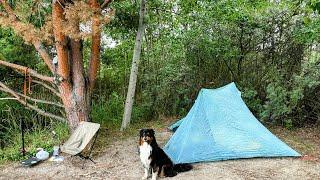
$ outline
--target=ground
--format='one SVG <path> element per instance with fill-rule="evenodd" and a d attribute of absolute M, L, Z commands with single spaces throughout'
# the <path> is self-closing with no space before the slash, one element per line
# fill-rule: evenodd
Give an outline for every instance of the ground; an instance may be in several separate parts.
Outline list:
<path fill-rule="evenodd" d="M 181 173 L 172 178 L 165 178 L 174 180 L 179 179 L 195 179 L 199 180 L 212 179 L 298 179 L 320 179 L 320 167 L 319 154 L 320 150 L 319 135 L 319 128 L 305 128 L 292 131 L 280 128 L 270 128 L 272 132 L 303 154 L 302 158 L 260 158 L 224 161 L 218 162 L 194 164 L 194 169 L 188 172 Z M 66 160 L 61 163 L 44 162 L 32 168 L 25 168 L 16 163 L 9 164 L 4 167 L 0 168 L 0 179 L 127 179 L 140 179 L 143 174 L 143 169 L 139 160 L 137 144 L 137 137 L 130 137 L 122 139 L 115 135 L 111 143 L 109 143 L 106 149 L 98 148 L 101 153 L 96 152 L 94 157 L 96 164 L 86 160 L 82 170 L 84 160 L 82 161 L 76 157 L 69 157 L 65 154 Z M 156 128 L 156 136 L 160 145 L 163 145 L 170 137 L 172 134 L 163 128 Z"/>

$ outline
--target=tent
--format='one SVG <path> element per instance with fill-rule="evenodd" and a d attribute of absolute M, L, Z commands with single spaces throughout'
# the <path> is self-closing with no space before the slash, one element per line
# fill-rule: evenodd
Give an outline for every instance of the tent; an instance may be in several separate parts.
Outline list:
<path fill-rule="evenodd" d="M 258 121 L 250 111 L 242 99 L 241 94 L 234 83 L 231 83 L 218 89 L 201 89 L 201 90 L 194 104 L 186 117 L 171 126 L 170 128 L 178 128 L 165 146 L 164 150 L 175 164 L 200 162 L 207 161 L 214 161 L 243 158 L 262 157 L 299 156 L 301 155 L 288 146 L 274 135 Z"/>

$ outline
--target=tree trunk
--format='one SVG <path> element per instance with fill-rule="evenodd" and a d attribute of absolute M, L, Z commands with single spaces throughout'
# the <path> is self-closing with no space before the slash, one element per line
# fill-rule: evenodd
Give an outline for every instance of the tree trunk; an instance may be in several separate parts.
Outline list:
<path fill-rule="evenodd" d="M 52 12 L 51 16 L 52 22 L 52 29 L 54 40 L 54 46 L 56 51 L 57 61 L 53 61 L 42 41 L 41 37 L 36 37 L 41 30 L 29 23 L 23 22 L 19 20 L 11 6 L 5 1 L 0 1 L 1 8 L 6 12 L 0 14 L 0 20 L 4 20 L 6 26 L 10 27 L 27 41 L 34 45 L 35 48 L 46 64 L 54 77 L 45 76 L 38 73 L 34 70 L 26 67 L 6 62 L 0 60 L 0 64 L 14 69 L 26 75 L 32 76 L 38 78 L 34 81 L 42 85 L 56 95 L 61 98 L 63 104 L 37 99 L 28 96 L 14 91 L 0 81 L 0 91 L 3 91 L 14 97 L 14 99 L 42 115 L 62 121 L 67 121 L 72 132 L 76 128 L 81 121 L 89 121 L 90 108 L 91 104 L 91 98 L 97 77 L 100 61 L 101 28 L 103 24 L 102 12 L 113 0 L 104 0 L 101 5 L 98 0 L 89 0 L 85 3 L 91 7 L 93 14 L 91 17 L 92 25 L 91 29 L 92 33 L 91 57 L 89 60 L 89 67 L 85 70 L 83 58 L 83 37 L 77 38 L 76 35 L 80 35 L 80 18 L 75 17 L 70 19 L 66 17 L 67 5 L 70 9 L 75 2 L 69 1 L 52 1 Z M 66 118 L 49 113 L 29 103 L 30 101 L 54 105 L 65 108 Z M 21 31 L 21 27 L 28 29 L 29 33 L 26 31 Z M 54 88 L 58 87 L 58 91 Z M 10 18 L 10 21 L 5 20 Z M 139 52 L 138 57 L 141 56 Z M 141 50 L 141 44 L 139 50 Z"/>
<path fill-rule="evenodd" d="M 87 94 L 88 90 L 87 84 L 85 79 L 85 75 L 83 63 L 82 46 L 82 41 L 69 39 L 67 45 L 66 49 L 68 50 L 68 59 L 70 70 L 70 75 L 68 80 L 66 80 L 60 84 L 59 89 L 60 93 L 62 94 L 61 98 L 63 103 L 64 104 L 68 122 L 70 127 L 72 131 L 78 126 L 79 122 L 85 121 L 89 121 L 89 107 L 88 98 Z"/>
<path fill-rule="evenodd" d="M 65 106 L 66 115 L 68 122 L 69 128 L 70 126 L 71 131 L 75 129 L 81 121 L 89 121 L 88 103 L 86 101 L 83 97 L 87 97 L 86 96 L 85 94 L 76 94 L 75 91 L 76 91 L 75 89 L 72 93 L 67 95 L 62 98 L 64 106 Z"/>
<path fill-rule="evenodd" d="M 134 101 L 136 86 L 137 81 L 138 69 L 140 58 L 142 42 L 145 26 L 144 22 L 145 8 L 145 0 L 141 0 L 140 10 L 139 25 L 135 43 L 134 52 L 133 57 L 131 70 L 129 84 L 126 100 L 124 111 L 123 119 L 121 129 L 119 130 L 123 131 L 129 125 L 131 120 L 132 108 Z"/>

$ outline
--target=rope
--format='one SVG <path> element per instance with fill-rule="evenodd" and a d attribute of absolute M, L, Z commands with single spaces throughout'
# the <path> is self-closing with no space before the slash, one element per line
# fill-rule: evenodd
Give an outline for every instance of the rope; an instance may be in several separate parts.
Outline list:
<path fill-rule="evenodd" d="M 25 105 L 27 106 L 27 97 L 26 99 L 27 91 L 27 80 L 28 68 L 26 68 L 25 71 L 24 76 L 25 74 L 24 81 L 24 85 L 23 90 L 25 97 L 25 102 L 26 104 Z"/>
<path fill-rule="evenodd" d="M 28 74 L 28 82 L 29 80 L 28 88 L 28 92 L 31 96 L 32 92 L 31 87 L 32 82 L 32 78 L 29 72 Z"/>
<path fill-rule="evenodd" d="M 29 68 L 26 68 L 24 74 L 24 86 L 23 91 L 25 98 L 26 105 L 25 103 L 26 107 L 27 105 L 27 94 L 32 94 L 31 86 L 32 80 L 32 78 L 29 72 L 28 73 Z"/>

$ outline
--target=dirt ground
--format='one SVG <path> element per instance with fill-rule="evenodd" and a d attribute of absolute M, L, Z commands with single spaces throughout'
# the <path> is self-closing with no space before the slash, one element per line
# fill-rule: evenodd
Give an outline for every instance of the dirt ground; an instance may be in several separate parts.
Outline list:
<path fill-rule="evenodd" d="M 69 157 L 65 154 L 66 160 L 61 163 L 43 162 L 43 163 L 31 168 L 22 167 L 17 163 L 9 165 L 5 168 L 0 168 L 0 179 L 113 179 L 124 179 L 128 180 L 141 179 L 144 172 L 139 160 L 137 144 L 137 137 L 111 143 L 102 155 L 94 157 L 96 164 L 86 160 L 82 170 L 82 161 L 76 157 Z M 194 164 L 193 170 L 179 174 L 172 178 L 164 178 L 173 180 L 184 179 L 208 180 L 217 179 L 292 179 L 320 179 L 320 163 L 317 158 L 309 158 L 309 155 L 302 158 L 260 158 L 224 161 L 218 162 Z M 163 131 L 157 133 L 156 137 L 161 146 L 167 141 L 171 134 L 171 132 Z"/>

